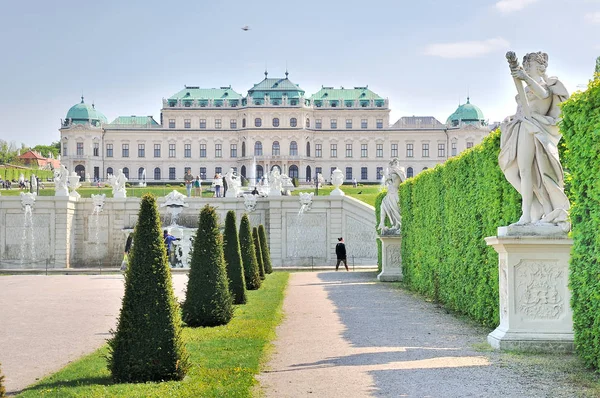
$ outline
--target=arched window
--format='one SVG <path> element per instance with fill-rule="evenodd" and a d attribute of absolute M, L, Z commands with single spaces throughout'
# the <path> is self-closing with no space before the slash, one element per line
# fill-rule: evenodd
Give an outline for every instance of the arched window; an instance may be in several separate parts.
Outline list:
<path fill-rule="evenodd" d="M 311 156 L 310 146 L 310 142 L 307 142 L 306 145 L 306 156 L 309 157 Z"/>
<path fill-rule="evenodd" d="M 254 151 L 254 155 L 257 156 L 262 156 L 263 152 L 262 151 L 262 144 L 260 141 L 256 141 L 258 142 L 255 142 Z"/>
<path fill-rule="evenodd" d="M 252 182 L 255 184 L 256 184 L 258 180 L 262 178 L 264 174 L 263 168 L 261 165 L 257 165 L 256 168 L 256 177 L 257 181 Z"/>
<path fill-rule="evenodd" d="M 161 180 L 161 169 L 158 167 L 157 166 L 154 170 L 154 180 Z"/>
<path fill-rule="evenodd" d="M 272 123 L 273 127 L 279 127 L 279 118 L 273 118 Z"/>
<path fill-rule="evenodd" d="M 297 156 L 298 154 L 298 146 L 296 141 L 292 141 L 290 144 L 290 156 Z"/>
<path fill-rule="evenodd" d="M 294 165 L 290 165 L 292 166 L 289 166 L 289 177 L 292 178 L 299 178 L 299 175 L 298 166 Z"/>
<path fill-rule="evenodd" d="M 145 169 L 142 167 L 138 169 L 138 180 L 145 180 Z"/>
<path fill-rule="evenodd" d="M 75 170 L 76 174 L 80 177 L 80 181 L 85 181 L 85 167 L 82 165 L 77 165 L 75 168 Z"/>
<path fill-rule="evenodd" d="M 280 145 L 278 141 L 274 141 L 272 145 L 272 155 L 275 156 L 279 156 L 280 154 Z"/>
<path fill-rule="evenodd" d="M 242 148 L 241 146 L 242 155 L 240 156 L 245 157 L 246 155 L 246 146 L 245 142 L 242 142 Z"/>
<path fill-rule="evenodd" d="M 244 165 L 242 165 L 241 170 L 241 174 L 245 179 L 246 177 L 246 166 Z"/>
<path fill-rule="evenodd" d="M 113 171 L 112 167 L 108 167 L 107 170 L 107 176 L 109 175 L 113 175 Z"/>
<path fill-rule="evenodd" d="M 244 117 L 242 120 L 242 127 L 245 128 L 246 126 L 246 120 Z"/>
<path fill-rule="evenodd" d="M 306 121 L 306 128 L 310 128 L 310 118 L 307 118 Z"/>
<path fill-rule="evenodd" d="M 413 177 L 414 175 L 413 169 L 412 167 L 408 167 L 407 170 L 406 177 L 409 178 Z"/>
<path fill-rule="evenodd" d="M 310 166 L 306 166 L 306 181 L 309 182 L 311 181 L 311 168 Z"/>
<path fill-rule="evenodd" d="M 262 123 L 262 119 L 260 118 L 255 118 L 255 127 L 261 127 Z"/>
<path fill-rule="evenodd" d="M 122 172 L 125 176 L 128 180 L 129 178 L 129 169 L 126 167 L 125 166 L 122 170 Z"/>
<path fill-rule="evenodd" d="M 296 127 L 297 125 L 297 119 L 295 118 L 291 118 L 290 121 L 290 126 L 292 127 Z"/>

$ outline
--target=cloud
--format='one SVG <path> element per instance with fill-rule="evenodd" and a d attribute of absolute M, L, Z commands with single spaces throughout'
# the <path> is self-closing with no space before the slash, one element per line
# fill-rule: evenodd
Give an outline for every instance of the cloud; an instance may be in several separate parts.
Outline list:
<path fill-rule="evenodd" d="M 594 24 L 600 24 L 600 12 L 590 12 L 585 15 L 584 18 L 586 22 Z"/>
<path fill-rule="evenodd" d="M 471 58 L 480 56 L 499 50 L 507 49 L 510 45 L 508 41 L 500 37 L 481 41 L 469 41 L 449 43 L 442 43 L 432 44 L 427 47 L 424 52 L 425 55 L 436 56 L 444 58 Z"/>
<path fill-rule="evenodd" d="M 508 13 L 520 10 L 540 0 L 501 0 L 495 3 L 495 7 L 500 11 L 504 13 Z"/>

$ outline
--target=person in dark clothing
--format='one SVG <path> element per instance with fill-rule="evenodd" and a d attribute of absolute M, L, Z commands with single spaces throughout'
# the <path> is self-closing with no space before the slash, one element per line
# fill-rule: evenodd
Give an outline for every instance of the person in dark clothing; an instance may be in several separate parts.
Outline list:
<path fill-rule="evenodd" d="M 167 257 L 170 265 L 174 267 L 174 260 L 171 255 L 172 242 L 179 240 L 181 238 L 177 238 L 168 233 L 168 230 L 164 230 L 163 236 L 165 245 L 166 247 Z"/>
<path fill-rule="evenodd" d="M 336 271 L 338 271 L 339 266 L 341 262 L 343 262 L 347 271 L 349 271 L 349 269 L 347 263 L 347 257 L 346 250 L 344 242 L 343 237 L 339 237 L 341 238 L 338 238 L 338 242 L 336 245 L 336 257 L 337 255 Z"/>
<path fill-rule="evenodd" d="M 121 265 L 121 269 L 122 271 L 126 270 L 128 265 L 129 259 L 129 253 L 130 253 L 133 241 L 133 233 L 130 233 L 127 238 L 125 247 L 124 252 L 124 257 Z"/>

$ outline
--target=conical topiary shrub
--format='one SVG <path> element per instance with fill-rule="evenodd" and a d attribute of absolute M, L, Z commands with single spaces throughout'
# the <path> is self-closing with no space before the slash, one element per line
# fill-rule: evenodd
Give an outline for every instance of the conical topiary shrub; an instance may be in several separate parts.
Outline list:
<path fill-rule="evenodd" d="M 225 223 L 225 228 L 223 237 L 224 243 L 224 254 L 230 291 L 233 299 L 234 304 L 244 304 L 247 302 L 246 291 L 246 285 L 245 281 L 238 235 L 235 212 L 231 210 L 227 212 Z"/>
<path fill-rule="evenodd" d="M 263 264 L 264 268 L 266 274 L 270 274 L 273 272 L 272 265 L 270 257 L 270 252 L 267 241 L 266 237 L 266 233 L 264 225 L 260 224 L 258 228 L 259 236 L 261 247 L 261 251 L 263 260 Z"/>
<path fill-rule="evenodd" d="M 182 306 L 183 320 L 191 327 L 206 326 L 215 326 L 227 324 L 233 316 L 233 305 L 228 283 L 224 257 L 222 237 L 219 230 L 216 211 L 214 207 L 207 205 L 200 212 L 198 229 L 194 241 L 185 301 Z"/>
<path fill-rule="evenodd" d="M 190 365 L 181 335 L 182 329 L 179 307 L 174 296 L 170 269 L 167 261 L 165 244 L 162 237 L 160 220 L 155 197 L 149 193 L 141 198 L 140 209 L 133 239 L 134 243 L 129 256 L 129 266 L 125 274 L 125 291 L 116 331 L 112 331 L 113 336 L 109 341 L 108 367 L 114 380 L 118 382 L 136 382 L 180 380 L 184 377 Z"/>
<path fill-rule="evenodd" d="M 247 214 L 244 214 L 241 221 L 239 234 L 240 246 L 247 290 L 254 290 L 259 289 L 261 285 L 261 281 L 259 273 L 258 264 L 251 231 L 250 224 Z"/>
<path fill-rule="evenodd" d="M 256 256 L 258 265 L 259 275 L 262 280 L 266 279 L 265 278 L 265 274 L 262 256 L 261 247 L 258 234 L 258 229 L 257 227 L 253 227 L 252 232 L 253 239 L 253 243 L 255 248 Z"/>
<path fill-rule="evenodd" d="M 4 377 L 1 371 L 1 366 L 0 368 L 0 397 L 5 397 L 6 391 L 4 385 Z"/>

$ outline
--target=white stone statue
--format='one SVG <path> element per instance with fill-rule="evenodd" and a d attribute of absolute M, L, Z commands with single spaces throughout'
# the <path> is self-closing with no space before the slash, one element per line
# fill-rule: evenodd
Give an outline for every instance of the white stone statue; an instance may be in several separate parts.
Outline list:
<path fill-rule="evenodd" d="M 124 174 L 123 175 L 122 169 L 118 169 L 117 174 L 115 175 L 110 175 L 108 179 L 109 183 L 112 187 L 113 197 L 116 198 L 126 198 L 126 183 L 128 180 Z"/>
<path fill-rule="evenodd" d="M 159 207 L 174 206 L 185 207 L 189 207 L 189 204 L 185 203 L 186 196 L 176 190 L 174 190 L 165 196 L 165 201 Z"/>
<path fill-rule="evenodd" d="M 235 175 L 233 168 L 230 168 L 228 172 L 225 174 L 224 178 L 227 185 L 227 190 L 224 197 L 232 197 L 234 198 L 239 196 L 241 189 L 241 181 L 237 175 Z"/>
<path fill-rule="evenodd" d="M 275 167 L 271 172 L 269 176 L 269 196 L 281 196 L 282 184 L 282 180 L 280 172 L 278 167 Z"/>
<path fill-rule="evenodd" d="M 317 180 L 318 188 L 321 188 L 325 182 L 325 180 L 321 173 L 317 173 Z"/>
<path fill-rule="evenodd" d="M 331 191 L 330 195 L 333 196 L 344 196 L 345 194 L 340 188 L 344 181 L 344 176 L 342 171 L 338 168 L 336 168 L 333 172 L 331 177 L 332 185 L 334 186 L 334 190 Z"/>
<path fill-rule="evenodd" d="M 68 180 L 68 184 L 71 190 L 70 194 L 68 195 L 74 198 L 81 198 L 80 194 L 76 191 L 82 184 L 81 184 L 79 175 L 75 172 L 73 171 L 69 177 Z"/>
<path fill-rule="evenodd" d="M 406 178 L 404 167 L 400 167 L 398 158 L 394 158 L 389 163 L 384 176 L 384 181 L 387 188 L 387 192 L 381 203 L 380 210 L 380 222 L 378 227 L 380 230 L 382 235 L 391 234 L 400 234 L 401 222 L 401 218 L 399 206 L 399 186 Z M 391 227 L 387 227 L 385 224 L 386 217 L 390 221 Z"/>
<path fill-rule="evenodd" d="M 104 194 L 91 194 L 91 197 L 93 202 L 94 208 L 97 212 L 101 212 L 105 203 L 106 195 Z"/>
<path fill-rule="evenodd" d="M 522 196 L 522 214 L 516 225 L 558 225 L 566 231 L 571 228 L 568 219 L 569 202 L 564 192 L 564 176 L 558 153 L 557 145 L 561 137 L 557 124 L 560 114 L 559 104 L 566 100 L 569 95 L 564 85 L 555 77 L 549 77 L 545 74 L 548 63 L 548 54 L 540 52 L 526 54 L 523 60 L 523 67 L 519 66 L 516 56 L 512 51 L 506 55 L 518 91 L 516 113 L 501 124 L 501 148 L 499 156 L 499 165 L 506 178 Z"/>
<path fill-rule="evenodd" d="M 244 205 L 247 212 L 252 212 L 256 209 L 257 199 L 257 195 L 251 194 L 243 194 L 244 200 Z"/>
<path fill-rule="evenodd" d="M 309 192 L 299 192 L 299 199 L 301 206 L 301 211 L 307 211 L 311 210 L 312 206 L 313 198 L 314 194 L 313 192 L 307 193 Z"/>
<path fill-rule="evenodd" d="M 59 168 L 54 170 L 55 196 L 62 197 L 69 197 L 68 184 L 68 172 L 65 166 L 62 163 Z"/>
<path fill-rule="evenodd" d="M 32 208 L 35 202 L 36 198 L 36 193 L 22 192 L 21 193 L 20 192 L 22 208 L 24 209 L 28 208 L 26 207 Z"/>
<path fill-rule="evenodd" d="M 281 174 L 281 186 L 282 190 L 285 194 L 286 195 L 290 195 L 290 192 L 294 190 L 295 188 L 293 184 L 292 179 L 286 174 Z"/>

